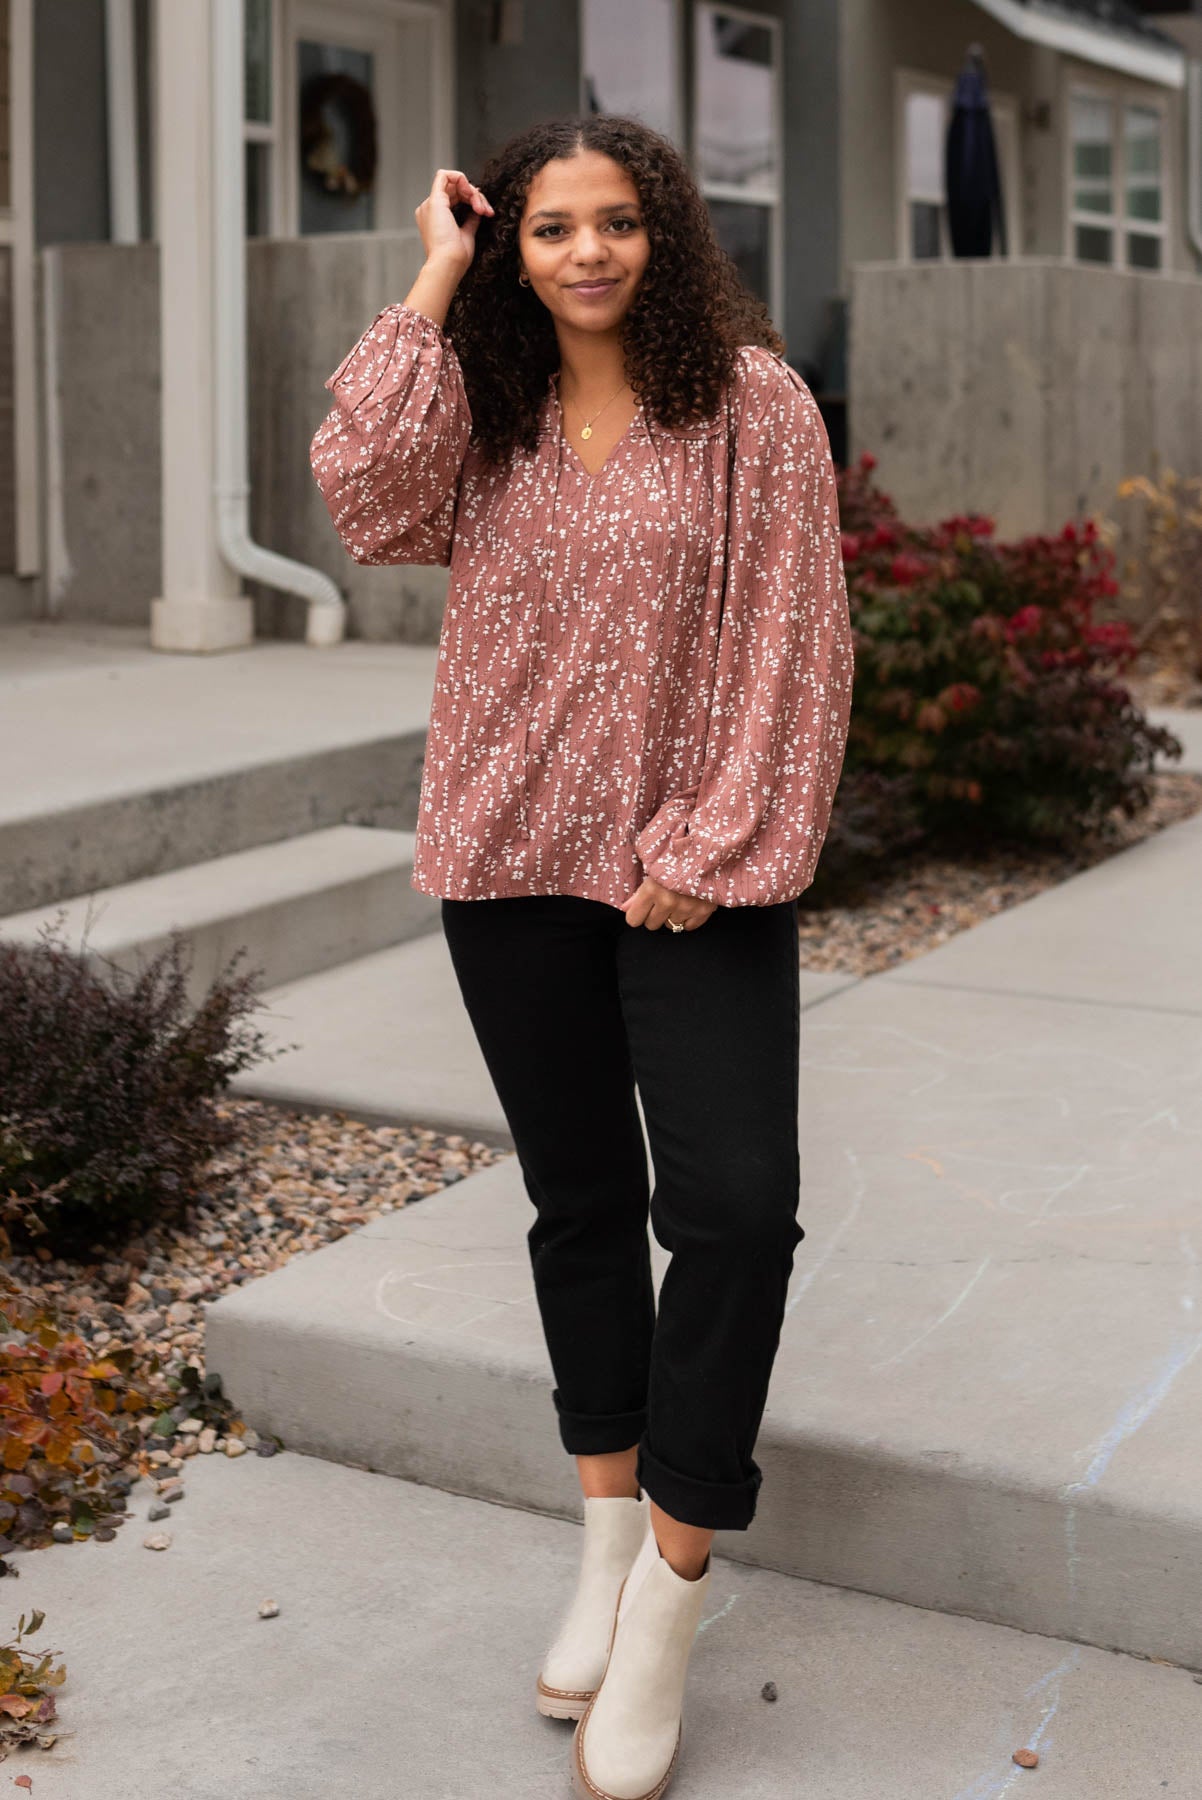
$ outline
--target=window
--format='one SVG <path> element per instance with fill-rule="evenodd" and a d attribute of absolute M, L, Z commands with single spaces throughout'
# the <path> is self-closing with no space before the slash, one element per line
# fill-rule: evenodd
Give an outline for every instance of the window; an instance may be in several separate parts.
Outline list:
<path fill-rule="evenodd" d="M 1074 231 L 1074 251 L 1078 260 L 1111 264 L 1114 260 L 1114 239 L 1117 220 L 1113 162 L 1115 104 L 1112 99 L 1075 94 L 1071 102 L 1072 124 L 1073 172 L 1072 212 Z"/>
<path fill-rule="evenodd" d="M 912 89 L 905 98 L 905 144 L 909 254 L 912 260 L 938 259 L 944 255 L 946 235 L 946 205 L 944 151 L 947 129 L 947 107 L 942 95 Z"/>
<path fill-rule="evenodd" d="M 1166 231 L 1163 180 L 1164 115 L 1157 105 L 1125 100 L 1117 94 L 1075 90 L 1070 97 L 1071 183 L 1069 218 L 1072 254 L 1078 261 L 1152 271 L 1164 269 Z"/>
<path fill-rule="evenodd" d="M 707 203 L 719 242 L 736 263 L 744 281 L 778 315 L 781 309 L 781 195 L 782 135 L 780 23 L 776 19 L 740 8 L 689 0 L 582 0 L 581 110 L 635 116 L 664 134 L 684 151 Z M 690 11 L 694 55 L 691 88 L 687 94 L 683 72 L 684 32 Z"/>
<path fill-rule="evenodd" d="M 681 146 L 684 140 L 680 86 L 678 0 L 584 0 L 581 8 L 583 111 L 636 117 Z"/>
<path fill-rule="evenodd" d="M 351 198 L 339 189 L 328 193 L 323 184 L 324 170 L 350 163 L 354 153 L 347 113 L 331 105 L 320 114 L 327 134 L 318 148 L 301 159 L 298 145 L 299 201 L 298 230 L 306 235 L 336 231 L 372 230 L 377 228 L 375 188 L 354 192 Z M 298 91 L 303 106 L 314 84 L 329 76 L 348 76 L 374 97 L 381 91 L 376 55 L 370 48 L 302 37 L 298 37 L 296 67 Z"/>
<path fill-rule="evenodd" d="M 745 284 L 764 300 L 774 317 L 780 314 L 782 115 L 780 100 L 781 57 L 779 20 L 715 4 L 697 4 L 694 16 L 694 163 L 698 183 L 707 200 L 719 242 L 737 264 Z"/>
<path fill-rule="evenodd" d="M 247 236 L 270 236 L 273 226 L 272 182 L 275 135 L 273 112 L 272 0 L 244 0 L 244 153 L 246 216 Z"/>
<path fill-rule="evenodd" d="M 1162 120 L 1159 110 L 1150 106 L 1129 105 L 1124 108 L 1124 160 L 1127 265 L 1134 268 L 1155 269 L 1161 267 L 1164 230 L 1163 180 L 1162 173 Z"/>

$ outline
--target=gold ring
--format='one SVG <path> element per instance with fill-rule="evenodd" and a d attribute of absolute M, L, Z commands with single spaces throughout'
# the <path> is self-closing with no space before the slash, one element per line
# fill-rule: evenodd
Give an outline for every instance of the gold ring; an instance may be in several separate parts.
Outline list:
<path fill-rule="evenodd" d="M 670 919 L 666 921 L 668 929 L 674 932 L 680 932 L 686 929 L 684 925 Z"/>

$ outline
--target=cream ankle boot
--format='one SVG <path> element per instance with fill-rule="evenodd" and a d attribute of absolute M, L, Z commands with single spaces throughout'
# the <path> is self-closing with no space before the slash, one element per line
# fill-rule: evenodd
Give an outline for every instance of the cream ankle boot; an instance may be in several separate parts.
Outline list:
<path fill-rule="evenodd" d="M 579 1720 L 604 1672 L 618 1594 L 641 1546 L 648 1526 L 649 1504 L 646 1495 L 638 1497 L 586 1497 L 583 1553 L 575 1596 L 547 1656 L 537 1682 L 536 1701 L 539 1712 L 549 1717 Z"/>
<path fill-rule="evenodd" d="M 682 1737 L 682 1706 L 688 1663 L 710 1577 L 710 1564 L 695 1582 L 680 1577 L 661 1554 L 651 1524 L 621 1593 L 603 1677 L 573 1736 L 573 1780 L 580 1800 L 659 1800 L 674 1773 Z"/>

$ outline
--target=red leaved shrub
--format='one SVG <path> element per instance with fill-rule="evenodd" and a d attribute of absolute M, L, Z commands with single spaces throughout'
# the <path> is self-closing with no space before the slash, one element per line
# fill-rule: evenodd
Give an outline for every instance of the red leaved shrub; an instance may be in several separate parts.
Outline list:
<path fill-rule="evenodd" d="M 958 514 L 929 527 L 908 526 L 871 478 L 876 459 L 866 454 L 839 476 L 840 520 L 855 645 L 856 677 L 845 769 L 815 887 L 817 895 L 872 863 L 929 839 L 966 843 L 1004 838 L 1068 846 L 1111 825 L 1116 811 L 1132 817 L 1150 801 L 1154 757 L 1182 755 L 1179 739 L 1147 722 L 1120 678 L 1136 652 L 1124 623 L 1097 614 L 1118 592 L 1113 556 L 1093 521 L 1011 543 L 997 542 L 992 518 Z"/>

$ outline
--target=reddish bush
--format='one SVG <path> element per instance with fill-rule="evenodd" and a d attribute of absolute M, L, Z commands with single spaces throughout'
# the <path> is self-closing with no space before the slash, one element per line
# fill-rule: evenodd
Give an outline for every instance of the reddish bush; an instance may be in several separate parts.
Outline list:
<path fill-rule="evenodd" d="M 112 1537 L 121 1520 L 128 1483 L 122 1479 L 123 1466 L 142 1442 L 133 1416 L 147 1407 L 146 1393 L 134 1382 L 132 1350 L 123 1346 L 96 1357 L 80 1336 L 18 1290 L 10 1277 L 0 1270 L 0 1555 L 19 1543 L 29 1546 L 50 1543 L 54 1524 L 69 1523 L 75 1536 Z M 9 1254 L 8 1241 L 0 1230 L 0 1257 Z"/>
<path fill-rule="evenodd" d="M 930 527 L 908 527 L 871 479 L 876 460 L 867 453 L 839 474 L 840 521 L 856 652 L 855 689 L 844 774 L 818 876 L 827 887 L 865 863 L 930 838 L 991 840 L 999 836 L 1067 845 L 1105 827 L 1116 809 L 1131 817 L 1149 803 L 1154 756 L 1181 757 L 1182 745 L 1170 732 L 1150 726 L 1119 679 L 1136 652 L 1124 623 L 1094 615 L 1119 592 L 1112 555 L 1093 520 L 1009 544 L 995 540 L 995 522 L 985 514 L 954 515 Z"/>

